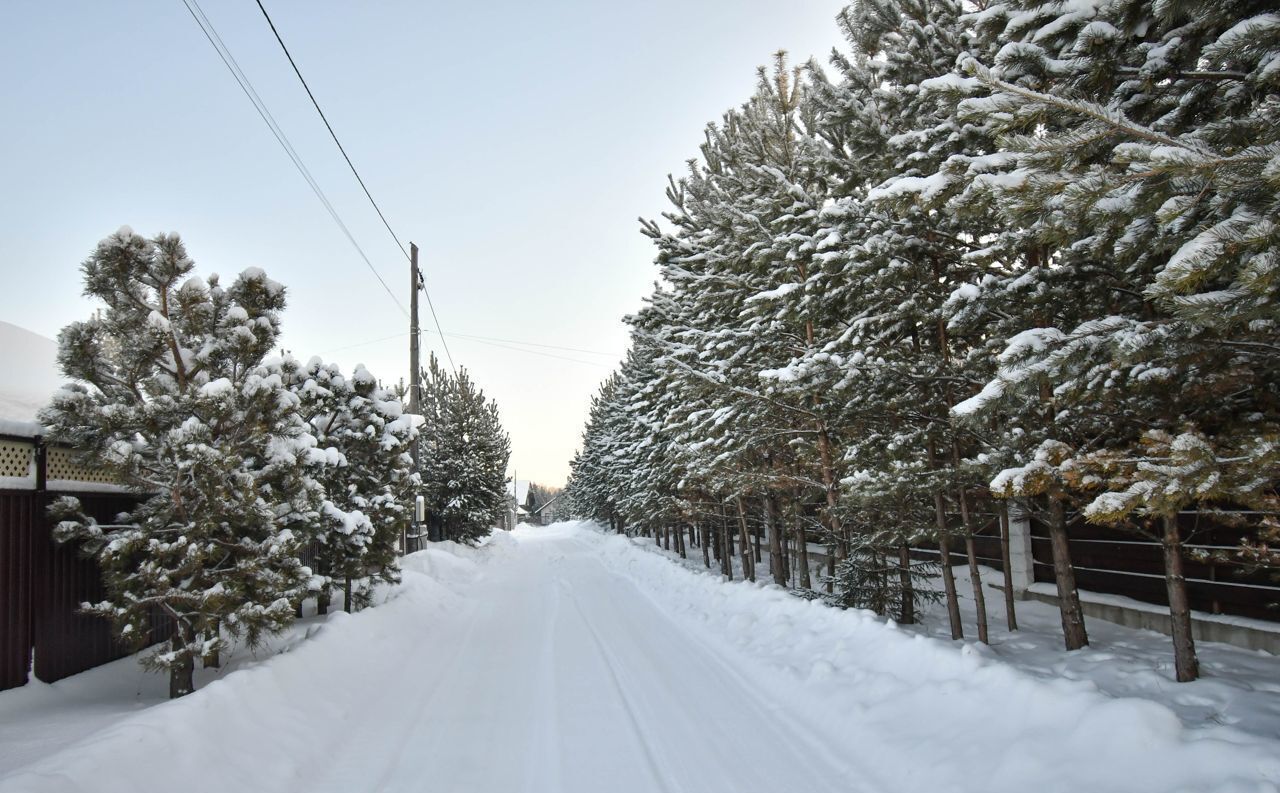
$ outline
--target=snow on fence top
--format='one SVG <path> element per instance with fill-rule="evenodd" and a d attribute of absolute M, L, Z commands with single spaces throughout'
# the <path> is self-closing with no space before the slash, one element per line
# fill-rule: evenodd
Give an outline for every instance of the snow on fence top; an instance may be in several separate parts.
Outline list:
<path fill-rule="evenodd" d="M 80 465 L 73 449 L 59 446 L 45 446 L 37 438 L 41 431 L 38 425 L 31 425 L 35 431 L 10 432 L 15 422 L 2 422 L 0 426 L 0 489 L 17 490 L 39 490 L 43 482 L 43 490 L 82 493 L 95 492 L 120 493 L 129 491 L 120 482 L 103 470 Z"/>
<path fill-rule="evenodd" d="M 0 489 L 35 490 L 43 483 L 44 489 L 68 492 L 127 492 L 125 488 L 104 471 L 79 465 L 74 450 L 58 446 L 44 447 L 38 440 L 46 431 L 35 419 L 38 410 L 49 402 L 52 395 L 61 385 L 56 363 L 57 347 L 55 341 L 0 320 L 0 368 L 5 374 L 0 383 Z"/>

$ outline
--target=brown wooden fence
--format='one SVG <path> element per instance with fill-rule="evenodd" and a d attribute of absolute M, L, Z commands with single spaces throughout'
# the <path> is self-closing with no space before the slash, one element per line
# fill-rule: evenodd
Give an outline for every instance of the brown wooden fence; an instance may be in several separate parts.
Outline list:
<path fill-rule="evenodd" d="M 0 690 L 26 684 L 33 644 L 32 551 L 31 512 L 38 508 L 34 493 L 0 492 Z"/>
<path fill-rule="evenodd" d="M 58 493 L 0 490 L 0 630 L 0 689 L 25 685 L 30 670 L 43 682 L 53 682 L 127 655 L 131 650 L 115 640 L 109 621 L 80 613 L 81 603 L 98 601 L 105 595 L 97 563 L 82 556 L 74 544 L 62 545 L 53 540 L 45 507 L 58 495 L 77 495 L 86 513 L 105 523 L 137 503 L 130 496 L 89 493 Z M 158 617 L 153 621 L 152 640 L 167 638 L 168 623 Z"/>
<path fill-rule="evenodd" d="M 1251 529 L 1242 520 L 1239 526 L 1208 513 L 1187 512 L 1179 516 L 1179 527 L 1185 543 L 1184 569 L 1191 606 L 1195 611 L 1280 621 L 1280 587 L 1266 572 L 1247 572 L 1241 565 L 1212 558 L 1219 553 L 1231 558 Z M 1069 514 L 1068 532 L 1070 550 L 1078 588 L 1096 593 L 1118 595 L 1161 606 L 1167 606 L 1162 547 L 1153 537 L 1134 531 L 1096 526 L 1086 522 L 1077 514 Z M 980 564 L 1002 571 L 999 527 L 995 515 L 975 510 L 975 554 Z M 1046 526 L 1034 513 L 1030 519 L 1034 579 L 1038 582 L 1054 583 L 1051 547 Z M 963 539 L 956 535 L 951 542 L 952 564 L 965 565 L 966 559 Z M 919 558 L 937 559 L 936 543 L 921 543 L 915 555 Z M 959 516 L 951 516 L 953 525 L 959 524 Z"/>
<path fill-rule="evenodd" d="M 98 492 L 112 489 L 99 473 L 79 470 L 67 449 L 47 449 L 38 438 L 0 436 L 0 476 L 8 487 L 0 490 L 0 690 L 25 685 L 32 671 L 43 682 L 53 682 L 127 655 L 131 650 L 116 641 L 108 621 L 80 613 L 81 603 L 99 601 L 105 593 L 97 563 L 83 557 L 75 544 L 62 545 L 54 541 L 46 507 L 61 494 L 77 496 L 85 513 L 106 524 L 137 503 L 135 498 L 123 492 Z M 158 640 L 168 637 L 168 621 L 156 616 L 150 638 Z"/>
<path fill-rule="evenodd" d="M 1247 526 L 1234 526 L 1207 513 L 1188 512 L 1179 516 L 1179 527 L 1189 553 L 1184 556 L 1184 570 L 1191 607 L 1198 611 L 1280 621 L 1280 587 L 1264 572 L 1247 572 L 1237 563 L 1212 561 L 1214 553 L 1224 553 L 1230 558 L 1249 531 Z M 1154 604 L 1167 605 L 1162 549 L 1158 541 L 1141 533 L 1091 525 L 1072 515 L 1068 525 L 1069 543 L 1077 584 L 1082 590 L 1119 595 Z M 1053 582 L 1052 554 L 1046 527 L 1033 517 L 1030 522 L 1035 581 Z M 1196 559 L 1197 552 L 1210 556 L 1209 560 Z"/>

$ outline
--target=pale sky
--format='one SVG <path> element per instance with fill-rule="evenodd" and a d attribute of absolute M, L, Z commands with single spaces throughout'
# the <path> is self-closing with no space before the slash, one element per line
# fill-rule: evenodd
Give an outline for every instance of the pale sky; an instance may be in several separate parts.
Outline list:
<path fill-rule="evenodd" d="M 444 332 L 520 341 L 499 346 L 457 336 L 448 339 L 453 356 L 498 403 L 513 444 L 512 465 L 521 478 L 561 485 L 578 442 L 590 397 L 626 349 L 624 315 L 637 309 L 655 276 L 652 247 L 638 232 L 637 216 L 656 218 L 665 208 L 665 179 L 696 155 L 704 125 L 749 96 L 759 66 L 781 47 L 796 61 L 825 56 L 838 41 L 839 0 L 658 0 L 645 4 L 600 2 L 360 2 L 263 0 L 356 166 L 401 239 L 417 245 Z M 13 0 L 0 30 L 0 151 L 0 318 L 49 337 L 92 310 L 80 294 L 78 266 L 100 239 L 126 223 L 142 234 L 179 231 L 202 276 L 258 266 L 290 289 L 283 346 L 302 359 L 318 354 L 348 369 L 362 362 L 387 383 L 407 375 L 408 322 L 328 216 L 178 0 L 131 2 Z M 253 0 L 203 0 L 202 7 L 375 267 L 408 306 L 408 265 L 367 202 L 313 109 Z M 424 347 L 439 351 L 440 338 L 428 332 Z M 423 303 L 423 327 L 434 330 Z"/>

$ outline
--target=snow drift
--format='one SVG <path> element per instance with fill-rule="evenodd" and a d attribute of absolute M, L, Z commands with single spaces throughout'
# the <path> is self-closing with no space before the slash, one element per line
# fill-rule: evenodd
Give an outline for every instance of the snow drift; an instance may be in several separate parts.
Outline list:
<path fill-rule="evenodd" d="M 1039 679 L 966 646 L 906 632 L 868 612 L 836 610 L 817 601 L 804 601 L 768 583 L 733 582 L 686 569 L 621 537 L 598 535 L 599 550 L 611 569 L 633 581 L 683 625 L 751 662 L 740 667 L 755 687 L 785 702 L 798 703 L 867 768 L 884 790 L 913 791 L 1176 791 L 1280 791 L 1280 743 L 1224 727 L 1187 730 L 1169 707 L 1142 699 L 1109 697 L 1088 681 Z"/>

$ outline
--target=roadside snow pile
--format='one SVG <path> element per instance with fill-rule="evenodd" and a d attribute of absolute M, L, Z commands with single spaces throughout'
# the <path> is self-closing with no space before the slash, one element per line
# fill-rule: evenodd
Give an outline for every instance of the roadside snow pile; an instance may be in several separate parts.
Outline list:
<path fill-rule="evenodd" d="M 67 691 L 109 707 L 110 698 L 132 700 L 133 691 L 84 691 L 85 684 L 99 669 L 52 685 L 36 684 L 0 694 L 0 745 L 39 719 L 46 704 L 60 716 L 57 723 L 42 723 L 41 741 L 58 750 L 22 768 L 0 765 L 0 788 L 3 793 L 117 793 L 171 789 L 176 779 L 189 791 L 293 790 L 298 770 L 342 749 L 349 739 L 344 725 L 354 715 L 368 710 L 372 701 L 398 696 L 415 678 L 415 666 L 422 653 L 431 652 L 441 626 L 464 615 L 465 593 L 490 558 L 507 554 L 515 540 L 500 531 L 478 549 L 445 542 L 404 558 L 402 584 L 385 590 L 385 603 L 354 614 L 335 613 L 316 620 L 261 660 L 232 660 L 234 669 L 183 699 L 165 702 L 126 716 L 113 715 L 101 730 L 86 735 L 77 723 L 83 713 L 65 705 Z M 119 673 L 100 676 L 99 686 L 119 683 Z M 225 760 L 210 764 L 211 752 Z"/>
<path fill-rule="evenodd" d="M 859 757 L 901 790 L 1174 791 L 1280 791 L 1280 743 L 1219 725 L 1188 730 L 1168 707 L 1144 699 L 1107 697 L 1090 681 L 1036 678 L 974 648 L 912 634 L 863 611 L 843 611 L 794 597 L 777 587 L 743 582 L 731 583 L 675 564 L 616 535 L 596 535 L 601 555 L 610 570 L 634 583 L 678 621 L 705 637 L 762 662 L 741 667 L 754 688 L 786 702 L 800 700 L 823 728 L 858 750 Z"/>

